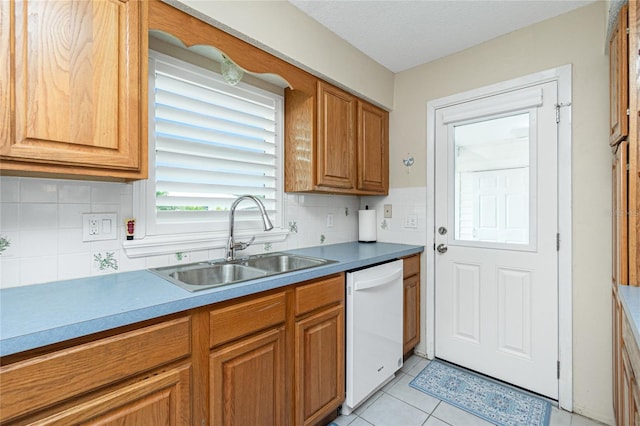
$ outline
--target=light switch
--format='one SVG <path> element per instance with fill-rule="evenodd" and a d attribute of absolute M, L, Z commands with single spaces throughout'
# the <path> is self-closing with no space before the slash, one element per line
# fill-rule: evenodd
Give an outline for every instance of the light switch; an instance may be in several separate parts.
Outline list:
<path fill-rule="evenodd" d="M 112 223 L 110 219 L 102 219 L 102 234 L 111 234 L 111 223 Z"/>

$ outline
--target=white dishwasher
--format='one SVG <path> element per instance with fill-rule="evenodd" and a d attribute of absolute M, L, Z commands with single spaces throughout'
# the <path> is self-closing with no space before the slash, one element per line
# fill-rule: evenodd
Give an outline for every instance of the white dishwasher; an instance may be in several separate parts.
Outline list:
<path fill-rule="evenodd" d="M 397 260 L 391 262 L 347 273 L 346 300 L 346 400 L 342 407 L 342 413 L 348 415 L 360 404 L 395 376 L 395 372 L 403 366 L 403 260 Z"/>

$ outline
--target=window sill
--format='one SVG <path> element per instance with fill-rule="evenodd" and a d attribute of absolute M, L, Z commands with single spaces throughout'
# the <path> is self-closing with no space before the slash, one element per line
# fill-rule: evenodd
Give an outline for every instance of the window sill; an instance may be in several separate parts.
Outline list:
<path fill-rule="evenodd" d="M 141 239 L 133 240 L 127 240 L 122 243 L 123 248 L 126 254 L 130 258 L 138 258 L 140 257 L 211 249 L 222 248 L 226 247 L 228 234 L 210 232 L 210 233 L 175 235 L 147 236 Z M 252 233 L 238 232 L 235 236 L 238 241 L 246 241 L 255 235 L 255 240 L 252 244 L 276 243 L 284 241 L 289 234 L 288 230 L 279 228 L 268 232 Z"/>

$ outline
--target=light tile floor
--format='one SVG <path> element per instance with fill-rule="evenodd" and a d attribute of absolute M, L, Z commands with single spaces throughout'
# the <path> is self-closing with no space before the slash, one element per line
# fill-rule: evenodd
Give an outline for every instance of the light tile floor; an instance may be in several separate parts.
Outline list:
<path fill-rule="evenodd" d="M 348 416 L 340 416 L 334 422 L 340 426 L 457 426 L 488 426 L 493 424 L 417 390 L 409 386 L 409 382 L 422 371 L 429 361 L 421 357 L 414 355 L 405 362 L 401 370 L 397 373 L 395 378 Z M 550 426 L 602 426 L 599 422 L 552 407 Z"/>

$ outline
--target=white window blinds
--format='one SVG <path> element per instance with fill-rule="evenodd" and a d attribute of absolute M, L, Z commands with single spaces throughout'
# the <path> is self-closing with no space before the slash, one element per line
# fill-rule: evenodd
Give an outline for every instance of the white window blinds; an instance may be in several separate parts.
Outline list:
<path fill-rule="evenodd" d="M 216 222 L 227 224 L 229 207 L 237 197 L 246 194 L 255 195 L 262 200 L 272 220 L 276 217 L 281 195 L 279 184 L 279 148 L 282 124 L 282 97 L 248 85 L 229 86 L 215 73 L 159 54 L 151 55 L 150 64 L 153 68 L 153 90 L 150 112 L 154 114 L 153 129 L 150 130 L 155 156 L 153 179 L 155 186 L 155 217 L 157 225 L 168 224 Z M 235 220 L 242 227 L 251 227 L 260 220 L 254 203 L 240 203 Z"/>

